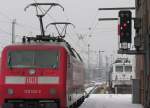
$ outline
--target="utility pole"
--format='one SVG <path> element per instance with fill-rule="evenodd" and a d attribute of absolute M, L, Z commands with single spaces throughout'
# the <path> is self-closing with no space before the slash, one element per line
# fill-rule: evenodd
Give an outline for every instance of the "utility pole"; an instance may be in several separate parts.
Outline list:
<path fill-rule="evenodd" d="M 15 43 L 15 29 L 16 19 L 13 19 L 12 24 L 12 43 Z"/>
<path fill-rule="evenodd" d="M 89 62 L 90 50 L 90 44 L 88 44 L 88 70 L 89 68 Z"/>
<path fill-rule="evenodd" d="M 101 52 L 105 52 L 101 50 L 99 50 L 99 68 L 101 68 Z"/>
<path fill-rule="evenodd" d="M 90 61 L 89 63 L 90 59 L 89 61 L 90 57 L 90 44 L 88 44 L 88 75 L 89 81 L 91 79 L 90 66 Z"/>
<path fill-rule="evenodd" d="M 108 73 L 109 69 L 108 71 L 109 66 L 108 61 L 108 57 L 107 55 L 105 59 L 106 59 L 106 60 L 105 73 L 106 71 L 106 84 L 108 84 L 109 80 L 109 71 Z"/>
<path fill-rule="evenodd" d="M 102 63 L 101 65 L 102 61 L 101 56 L 101 52 L 105 52 L 100 50 L 99 51 L 99 66 L 98 64 L 99 68 L 99 74 L 102 80 L 103 75 L 102 74 L 102 65 L 101 67 Z"/>
<path fill-rule="evenodd" d="M 111 66 L 113 64 L 114 60 L 114 55 L 112 53 L 110 56 L 111 62 Z"/>

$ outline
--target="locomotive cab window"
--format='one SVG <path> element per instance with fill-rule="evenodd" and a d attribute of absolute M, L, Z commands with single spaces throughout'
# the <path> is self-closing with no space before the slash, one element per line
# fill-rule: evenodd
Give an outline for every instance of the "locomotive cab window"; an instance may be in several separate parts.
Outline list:
<path fill-rule="evenodd" d="M 125 72 L 132 72 L 132 66 L 125 66 Z"/>
<path fill-rule="evenodd" d="M 28 67 L 33 68 L 58 68 L 59 56 L 58 51 L 42 50 L 34 50 L 36 51 L 28 50 L 19 50 L 17 51 L 12 51 L 8 53 L 8 66 L 12 68 L 14 67 L 15 68 L 30 68 Z"/>
<path fill-rule="evenodd" d="M 123 72 L 123 66 L 116 66 L 115 68 L 116 72 Z"/>

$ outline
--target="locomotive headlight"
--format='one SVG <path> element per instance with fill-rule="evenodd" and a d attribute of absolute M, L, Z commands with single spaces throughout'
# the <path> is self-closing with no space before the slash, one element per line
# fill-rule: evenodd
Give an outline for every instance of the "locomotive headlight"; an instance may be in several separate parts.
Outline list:
<path fill-rule="evenodd" d="M 51 88 L 49 92 L 50 92 L 51 95 L 56 95 L 57 91 L 55 88 Z"/>
<path fill-rule="evenodd" d="M 29 72 L 30 75 L 34 75 L 35 74 L 35 70 L 34 69 L 30 69 Z"/>
<path fill-rule="evenodd" d="M 13 89 L 9 88 L 8 90 L 7 88 L 7 92 L 9 95 L 13 95 L 14 93 Z"/>

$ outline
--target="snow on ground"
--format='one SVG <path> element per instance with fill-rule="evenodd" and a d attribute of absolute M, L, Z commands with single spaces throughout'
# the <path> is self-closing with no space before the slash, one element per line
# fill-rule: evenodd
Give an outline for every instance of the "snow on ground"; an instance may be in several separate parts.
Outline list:
<path fill-rule="evenodd" d="M 132 104 L 132 95 L 130 94 L 90 94 L 89 98 L 85 99 L 84 103 L 78 108 L 141 108 L 143 107 L 139 104 Z"/>

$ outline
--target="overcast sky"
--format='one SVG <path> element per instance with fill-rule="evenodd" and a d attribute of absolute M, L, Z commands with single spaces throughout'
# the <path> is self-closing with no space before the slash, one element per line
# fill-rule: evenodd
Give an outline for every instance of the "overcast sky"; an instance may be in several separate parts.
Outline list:
<path fill-rule="evenodd" d="M 49 13 L 44 19 L 44 21 L 45 25 L 51 22 L 58 21 L 68 21 L 73 23 L 76 27 L 74 30 L 72 27 L 69 27 L 68 32 L 67 39 L 75 48 L 81 52 L 83 56 L 86 56 L 87 46 L 87 44 L 90 44 L 90 49 L 94 50 L 92 51 L 104 50 L 108 55 L 112 54 L 116 52 L 118 43 L 117 39 L 117 21 L 107 22 L 100 22 L 99 23 L 98 18 L 105 17 L 117 17 L 117 12 L 111 11 L 98 11 L 98 8 L 115 7 L 126 7 L 133 6 L 135 5 L 134 0 L 35 0 L 38 2 L 54 2 L 59 3 L 65 8 L 65 12 L 61 12 L 63 11 L 61 9 L 56 7 L 52 9 Z M 11 43 L 11 25 L 12 19 L 16 19 L 17 22 L 16 27 L 16 40 L 18 41 L 21 36 L 24 35 L 33 35 L 39 33 L 39 24 L 38 20 L 35 16 L 35 9 L 33 8 L 29 8 L 26 13 L 25 11 L 24 13 L 24 8 L 29 4 L 34 2 L 34 0 L 1 0 L 0 7 L 0 42 L 1 48 L 5 46 L 6 45 Z M 47 34 L 48 33 L 52 30 L 47 30 Z M 79 39 L 80 36 L 80 41 Z"/>

